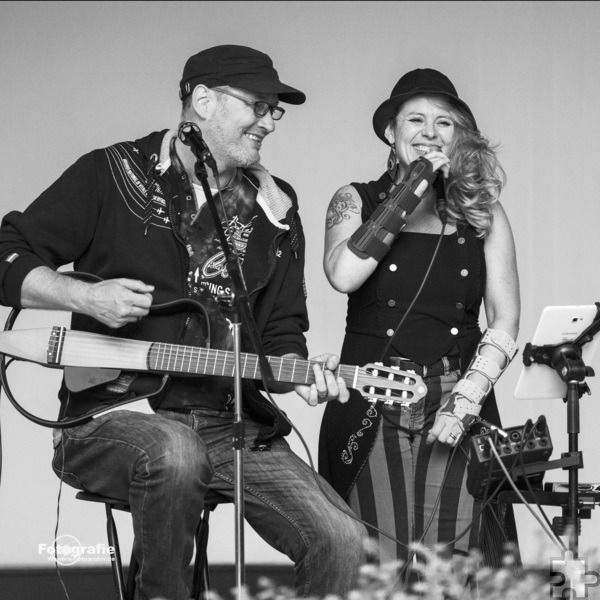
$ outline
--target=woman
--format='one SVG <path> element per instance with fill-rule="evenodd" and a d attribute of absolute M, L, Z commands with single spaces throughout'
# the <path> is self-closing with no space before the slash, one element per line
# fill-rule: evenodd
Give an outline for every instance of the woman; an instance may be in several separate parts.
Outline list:
<path fill-rule="evenodd" d="M 432 69 L 417 69 L 403 76 L 373 116 L 376 135 L 391 148 L 387 171 L 378 180 L 363 184 L 353 183 L 339 189 L 330 203 L 327 216 L 324 269 L 333 288 L 349 295 L 346 333 L 341 358 L 344 363 L 362 365 L 378 361 L 420 374 L 428 389 L 426 397 L 411 405 L 371 405 L 354 392 L 346 406 L 327 405 L 320 435 L 320 470 L 362 519 L 397 538 L 401 544 L 379 534 L 380 562 L 408 558 L 407 544 L 417 541 L 431 546 L 441 544 L 459 554 L 477 546 L 494 562 L 488 543 L 495 541 L 497 560 L 503 539 L 482 533 L 481 505 L 466 490 L 468 434 L 477 417 L 499 425 L 499 418 L 492 387 L 515 354 L 520 311 L 518 279 L 513 238 L 507 217 L 498 199 L 505 177 L 493 149 L 479 132 L 473 114 L 446 76 Z M 478 323 L 482 300 L 488 328 L 483 338 Z"/>

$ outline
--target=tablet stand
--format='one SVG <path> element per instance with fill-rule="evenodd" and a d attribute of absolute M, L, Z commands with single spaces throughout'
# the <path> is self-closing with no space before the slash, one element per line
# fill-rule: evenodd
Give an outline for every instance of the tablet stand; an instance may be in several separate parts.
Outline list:
<path fill-rule="evenodd" d="M 585 377 L 595 376 L 593 369 L 585 364 L 582 358 L 582 347 L 593 339 L 600 330 L 600 303 L 596 302 L 597 313 L 593 321 L 575 340 L 552 345 L 535 346 L 530 343 L 526 344 L 523 354 L 523 362 L 527 367 L 534 363 L 543 364 L 553 368 L 562 380 L 567 383 L 567 396 L 563 399 L 567 406 L 567 427 L 569 451 L 561 455 L 561 460 L 553 461 L 557 466 L 569 471 L 567 509 L 563 508 L 563 519 L 558 522 L 555 533 L 562 535 L 568 528 L 569 534 L 569 547 L 574 557 L 578 557 L 578 541 L 580 530 L 579 495 L 578 471 L 583 465 L 582 454 L 578 448 L 578 435 L 580 431 L 580 418 L 579 401 L 584 392 L 590 393 Z"/>

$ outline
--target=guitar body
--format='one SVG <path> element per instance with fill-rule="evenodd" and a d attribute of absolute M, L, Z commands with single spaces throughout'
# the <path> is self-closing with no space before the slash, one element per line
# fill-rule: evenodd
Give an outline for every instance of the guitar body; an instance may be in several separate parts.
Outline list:
<path fill-rule="evenodd" d="M 114 369 L 97 368 L 83 367 L 64 367 L 65 386 L 72 392 L 77 393 L 96 386 L 116 380 L 119 376 L 122 370 Z"/>

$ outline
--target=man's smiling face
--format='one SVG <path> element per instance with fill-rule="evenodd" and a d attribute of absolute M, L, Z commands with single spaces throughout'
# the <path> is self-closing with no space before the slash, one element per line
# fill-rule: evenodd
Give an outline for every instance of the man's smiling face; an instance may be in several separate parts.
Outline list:
<path fill-rule="evenodd" d="M 255 114 L 252 102 L 263 101 L 273 106 L 277 105 L 278 98 L 276 94 L 258 94 L 233 87 L 231 91 L 247 100 L 247 101 L 214 91 L 218 96 L 217 100 L 218 106 L 211 117 L 204 123 L 203 134 L 212 153 L 219 165 L 220 170 L 225 170 L 237 167 L 248 167 L 260 162 L 260 150 L 264 139 L 267 135 L 275 130 L 275 123 L 269 110 L 263 117 Z"/>

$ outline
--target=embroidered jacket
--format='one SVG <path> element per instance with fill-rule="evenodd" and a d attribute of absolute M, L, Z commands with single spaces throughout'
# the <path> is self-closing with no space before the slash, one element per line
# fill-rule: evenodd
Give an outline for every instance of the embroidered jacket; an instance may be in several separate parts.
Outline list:
<path fill-rule="evenodd" d="M 44 265 L 54 269 L 72 263 L 75 271 L 93 274 L 103 279 L 123 277 L 137 279 L 156 286 L 152 302 L 159 304 L 187 297 L 188 251 L 174 228 L 173 202 L 183 193 L 181 178 L 171 165 L 163 172 L 152 171 L 154 166 L 163 156 L 169 132 L 164 130 L 134 141 L 121 143 L 84 155 L 23 212 L 13 211 L 4 217 L 0 231 L 0 304 L 20 308 L 21 283 L 32 269 Z M 308 328 L 303 269 L 305 245 L 295 192 L 285 181 L 274 178 L 277 186 L 288 196 L 284 214 L 279 200 L 266 193 L 260 204 L 262 210 L 249 243 L 243 265 L 244 278 L 254 284 L 248 291 L 251 307 L 265 354 L 277 356 L 292 352 L 307 357 L 304 333 Z M 180 314 L 150 317 L 116 330 L 108 328 L 92 318 L 77 314 L 72 315 L 72 328 L 127 338 L 178 344 L 183 339 L 187 314 Z M 260 393 L 254 382 L 244 381 L 244 406 L 249 415 L 263 425 L 260 439 L 289 434 L 289 427 Z M 62 416 L 72 416 L 98 406 L 99 398 L 89 391 L 78 395 L 77 402 L 63 403 Z"/>

